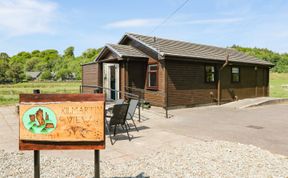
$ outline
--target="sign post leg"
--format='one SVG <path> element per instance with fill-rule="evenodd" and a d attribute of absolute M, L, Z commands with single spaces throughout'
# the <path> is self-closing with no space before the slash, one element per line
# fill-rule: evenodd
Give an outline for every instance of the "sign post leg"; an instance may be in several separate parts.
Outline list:
<path fill-rule="evenodd" d="M 34 178 L 40 178 L 40 151 L 38 150 L 34 150 Z M 33 94 L 40 94 L 40 90 L 38 89 L 34 89 L 33 92 Z"/>
<path fill-rule="evenodd" d="M 34 150 L 34 178 L 40 178 L 40 151 L 38 150 Z"/>
<path fill-rule="evenodd" d="M 100 151 L 98 150 L 94 150 L 94 168 L 95 178 L 100 178 Z"/>

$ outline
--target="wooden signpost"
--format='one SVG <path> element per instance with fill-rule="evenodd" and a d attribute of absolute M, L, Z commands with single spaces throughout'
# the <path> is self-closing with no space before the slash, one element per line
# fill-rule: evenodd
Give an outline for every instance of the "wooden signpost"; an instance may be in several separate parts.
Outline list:
<path fill-rule="evenodd" d="M 40 155 L 39 150 L 75 150 L 81 149 L 86 150 L 88 149 L 95 150 L 95 177 L 99 177 L 99 150 L 105 149 L 105 123 L 104 119 L 105 107 L 105 98 L 103 94 L 20 94 L 19 117 L 19 150 L 34 150 L 34 177 L 40 177 Z"/>

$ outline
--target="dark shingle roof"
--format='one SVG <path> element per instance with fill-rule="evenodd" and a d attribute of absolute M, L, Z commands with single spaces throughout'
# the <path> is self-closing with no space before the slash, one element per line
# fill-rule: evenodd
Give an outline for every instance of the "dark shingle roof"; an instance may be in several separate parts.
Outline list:
<path fill-rule="evenodd" d="M 117 54 L 118 56 L 123 57 L 136 57 L 147 58 L 147 56 L 143 53 L 140 51 L 136 49 L 131 46 L 125 45 L 121 45 L 117 44 L 119 45 L 111 44 L 106 44 L 107 49 L 108 48 Z"/>
<path fill-rule="evenodd" d="M 233 49 L 228 48 L 224 48 L 193 43 L 181 41 L 172 40 L 149 36 L 147 36 L 131 33 L 127 33 L 126 35 L 131 38 L 140 42 L 158 53 L 163 56 L 174 56 L 196 58 L 207 59 L 212 60 L 225 61 L 227 57 L 227 54 L 229 54 L 229 61 L 234 62 L 248 63 L 252 64 L 269 65 L 274 65 L 269 62 L 262 60 L 246 54 L 242 52 L 239 52 Z"/>

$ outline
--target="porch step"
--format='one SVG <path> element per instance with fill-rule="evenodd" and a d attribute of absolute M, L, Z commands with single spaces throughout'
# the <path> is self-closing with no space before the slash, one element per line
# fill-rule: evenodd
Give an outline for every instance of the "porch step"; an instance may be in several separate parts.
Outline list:
<path fill-rule="evenodd" d="M 257 98 L 250 98 L 236 101 L 221 105 L 223 106 L 221 107 L 225 107 L 241 109 L 250 107 L 261 106 L 270 104 L 287 103 L 288 103 L 288 99 L 279 98 L 267 97 L 261 97 Z"/>

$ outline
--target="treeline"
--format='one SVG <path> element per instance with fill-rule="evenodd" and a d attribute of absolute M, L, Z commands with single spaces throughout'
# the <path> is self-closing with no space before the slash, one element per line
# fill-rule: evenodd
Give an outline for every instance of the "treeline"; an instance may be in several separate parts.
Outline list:
<path fill-rule="evenodd" d="M 91 48 L 86 50 L 79 56 L 75 57 L 74 52 L 74 47 L 71 46 L 64 50 L 63 55 L 59 54 L 57 50 L 53 49 L 49 49 L 41 51 L 37 50 L 30 52 L 21 52 L 11 57 L 4 52 L 0 53 L 0 83 L 16 83 L 21 82 L 28 81 L 33 79 L 29 73 L 34 72 L 42 72 L 38 78 L 40 80 L 81 80 L 81 64 L 93 61 L 98 54 L 102 48 L 97 49 Z M 254 48 L 250 48 L 233 45 L 232 48 L 256 57 L 263 60 L 271 62 L 275 65 L 272 69 L 273 72 L 286 73 L 288 72 L 288 53 L 280 54 L 267 49 Z"/>
<path fill-rule="evenodd" d="M 89 62 L 93 60 L 97 56 L 101 49 L 96 49 L 92 48 L 85 51 L 79 56 L 75 57 L 74 52 L 74 47 L 71 46 L 64 50 L 63 55 L 59 54 L 57 50 L 53 49 L 49 49 L 41 51 L 37 50 L 30 52 L 21 52 L 11 57 L 4 52 L 0 53 L 0 83 L 15 83 L 27 81 L 34 79 L 28 74 L 41 72 L 38 78 L 40 80 L 81 80 L 81 64 Z"/>
<path fill-rule="evenodd" d="M 268 61 L 274 64 L 275 65 L 271 70 L 271 71 L 281 73 L 288 73 L 288 53 L 280 54 L 264 48 L 253 48 L 243 47 L 235 45 L 234 45 L 231 47 L 237 50 L 248 54 L 256 57 L 263 60 Z"/>

